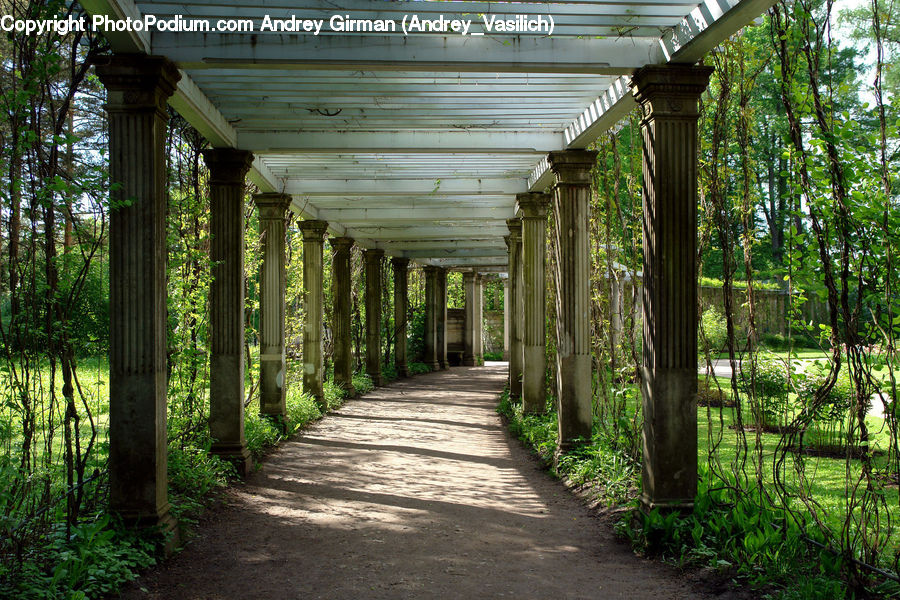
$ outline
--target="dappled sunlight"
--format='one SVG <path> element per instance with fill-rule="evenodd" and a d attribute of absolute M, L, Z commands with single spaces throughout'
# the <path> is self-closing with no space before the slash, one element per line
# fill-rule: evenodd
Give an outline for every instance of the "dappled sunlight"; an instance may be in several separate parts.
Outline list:
<path fill-rule="evenodd" d="M 644 568 L 624 545 L 616 545 L 606 528 L 557 482 L 551 480 L 517 442 L 508 437 L 494 408 L 507 374 L 505 368 L 458 368 L 398 382 L 348 403 L 272 453 L 261 470 L 232 492 L 234 502 L 192 551 L 183 568 L 176 559 L 165 598 L 207 598 L 191 591 L 213 583 L 218 597 L 244 597 L 252 585 L 253 597 L 326 598 L 572 598 L 627 597 L 608 590 L 628 590 L 628 597 L 647 597 L 660 591 L 667 598 L 692 596 L 658 572 L 658 567 Z M 234 572 L 247 573 L 247 580 L 221 575 Z"/>

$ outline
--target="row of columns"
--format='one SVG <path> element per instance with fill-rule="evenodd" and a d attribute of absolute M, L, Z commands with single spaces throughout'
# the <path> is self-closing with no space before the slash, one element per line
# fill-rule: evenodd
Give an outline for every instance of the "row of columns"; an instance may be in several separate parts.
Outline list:
<path fill-rule="evenodd" d="M 696 358 L 697 299 L 696 236 L 698 102 L 713 69 L 686 65 L 648 66 L 636 72 L 632 80 L 634 96 L 640 106 L 643 143 L 643 364 L 641 368 L 643 439 L 642 502 L 645 507 L 682 508 L 692 505 L 697 483 Z M 545 285 L 545 245 L 548 211 L 553 215 L 553 237 L 557 250 L 557 268 L 553 274 L 556 290 L 556 375 L 559 452 L 563 452 L 579 441 L 590 439 L 592 432 L 592 374 L 590 332 L 590 221 L 591 173 L 596 163 L 596 152 L 580 150 L 549 152 L 548 161 L 556 181 L 547 194 L 530 193 L 517 195 L 518 217 L 508 220 L 508 293 L 506 312 L 509 346 L 509 386 L 511 398 L 521 398 L 525 414 L 541 412 L 546 408 Z"/>
<path fill-rule="evenodd" d="M 165 57 L 118 55 L 96 59 L 97 72 L 108 91 L 110 178 L 122 185 L 111 191 L 110 242 L 110 399 L 110 506 L 127 521 L 169 526 L 172 522 L 166 497 L 166 252 L 165 105 L 181 75 Z M 711 72 L 711 68 L 674 65 L 639 69 L 631 81 L 640 108 L 643 140 L 643 362 L 641 373 L 643 404 L 643 500 L 646 507 L 690 505 L 696 491 L 696 264 L 697 103 Z M 556 296 L 557 381 L 560 449 L 591 436 L 592 397 L 589 316 L 589 203 L 595 152 L 575 150 L 549 153 L 549 163 L 556 180 L 550 195 L 528 194 L 517 197 L 522 216 L 508 221 L 510 394 L 522 397 L 527 411 L 540 412 L 545 405 L 544 244 L 547 213 L 552 210 L 557 255 Z M 234 461 L 242 471 L 249 465 L 243 429 L 243 208 L 243 181 L 253 156 L 237 150 L 215 150 L 205 153 L 211 173 L 211 257 L 213 261 L 210 425 L 216 442 L 213 451 Z M 260 275 L 260 411 L 266 415 L 285 415 L 284 291 L 285 283 L 285 217 L 290 198 L 282 194 L 256 195 L 264 257 Z M 302 223 L 307 320 L 304 330 L 304 388 L 322 403 L 322 249 L 326 224 L 318 220 Z M 350 389 L 349 305 L 351 239 L 332 240 L 335 253 L 335 379 Z M 426 361 L 434 368 L 447 368 L 446 312 L 447 270 L 426 268 Z M 381 250 L 367 250 L 366 255 L 366 370 L 380 384 Z M 469 361 L 479 361 L 480 297 L 478 276 L 466 278 L 468 324 L 466 353 Z M 395 282 L 405 281 L 408 262 L 394 260 Z M 405 319 L 400 319 L 396 339 L 405 340 Z M 405 373 L 405 355 L 396 367 Z"/>

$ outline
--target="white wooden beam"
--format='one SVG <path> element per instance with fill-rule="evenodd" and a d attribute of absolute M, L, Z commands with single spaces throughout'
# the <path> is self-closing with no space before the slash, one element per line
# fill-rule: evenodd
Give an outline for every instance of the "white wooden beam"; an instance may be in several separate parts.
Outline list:
<path fill-rule="evenodd" d="M 666 62 L 694 64 L 707 53 L 743 27 L 747 25 L 774 4 L 776 0 L 704 0 L 693 9 L 673 30 L 662 36 L 659 43 Z"/>
<path fill-rule="evenodd" d="M 362 207 L 330 209 L 319 209 L 317 218 L 331 222 L 350 223 L 370 222 L 377 223 L 387 223 L 441 220 L 484 220 L 488 219 L 503 220 L 514 217 L 513 206 L 492 208 L 475 208 L 464 206 L 460 204 L 453 209 L 447 208 L 427 208 L 398 206 L 397 208 L 370 208 Z"/>
<path fill-rule="evenodd" d="M 410 250 L 404 249 L 397 251 L 393 254 L 409 258 L 434 258 L 438 259 L 469 258 L 475 257 L 495 259 L 497 257 L 503 257 L 504 264 L 509 252 L 504 248 L 474 248 L 470 249 L 423 250 Z"/>
<path fill-rule="evenodd" d="M 549 167 L 549 160 L 545 156 L 534 169 L 528 179 L 528 191 L 535 192 L 544 192 L 553 182 L 553 175 Z"/>
<path fill-rule="evenodd" d="M 629 84 L 631 78 L 623 76 L 614 81 L 607 90 L 588 107 L 564 132 L 568 149 L 582 149 L 586 148 L 608 129 L 613 126 L 626 116 L 636 105 Z"/>
<path fill-rule="evenodd" d="M 374 132 L 353 130 L 309 131 L 280 131 L 238 131 L 238 147 L 258 154 L 273 153 L 284 154 L 293 153 L 452 153 L 495 154 L 499 153 L 522 154 L 542 154 L 550 151 L 564 149 L 564 139 L 559 132 L 532 132 L 481 130 L 431 130 L 409 131 L 382 131 Z"/>
<path fill-rule="evenodd" d="M 418 36 L 388 35 L 304 35 L 261 33 L 255 35 L 211 33 L 198 35 L 158 32 L 153 35 L 153 53 L 166 55 L 184 69 L 241 68 L 257 70 L 271 68 L 412 71 L 576 73 L 616 75 L 627 74 L 644 65 L 663 62 L 661 49 L 646 38 L 615 37 L 593 38 L 563 38 L 531 36 L 460 36 L 424 35 Z"/>
<path fill-rule="evenodd" d="M 182 72 L 176 92 L 169 101 L 170 105 L 196 129 L 214 148 L 236 147 L 237 135 L 234 129 L 186 73 Z"/>
<path fill-rule="evenodd" d="M 129 18 L 133 20 L 142 20 L 143 16 L 140 11 L 132 0 L 84 0 L 79 3 L 89 15 L 106 16 L 112 19 L 124 21 Z M 119 32 L 114 31 L 104 32 L 104 36 L 110 43 L 111 48 L 114 52 L 125 53 L 150 53 L 151 39 L 148 31 L 126 30 Z"/>
<path fill-rule="evenodd" d="M 322 197 L 387 196 L 392 197 L 429 196 L 482 195 L 503 195 L 520 193 L 528 190 L 525 178 L 452 178 L 429 177 L 425 178 L 342 179 L 300 178 L 286 180 L 285 193 L 303 195 L 313 198 Z"/>

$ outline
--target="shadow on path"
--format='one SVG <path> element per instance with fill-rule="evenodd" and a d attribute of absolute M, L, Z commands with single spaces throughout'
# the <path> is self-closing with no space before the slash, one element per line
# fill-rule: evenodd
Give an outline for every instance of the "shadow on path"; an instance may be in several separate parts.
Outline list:
<path fill-rule="evenodd" d="M 550 478 L 516 440 L 509 439 L 493 407 L 507 375 L 505 362 L 484 367 L 461 367 L 397 382 L 351 402 L 284 445 L 269 457 L 261 470 L 230 492 L 230 504 L 210 517 L 182 553 L 129 587 L 123 598 L 196 599 L 300 598 L 354 599 L 423 598 L 460 599 L 503 598 L 532 599 L 699 598 L 670 567 L 636 558 L 627 547 L 614 541 L 609 529 L 559 483 Z"/>

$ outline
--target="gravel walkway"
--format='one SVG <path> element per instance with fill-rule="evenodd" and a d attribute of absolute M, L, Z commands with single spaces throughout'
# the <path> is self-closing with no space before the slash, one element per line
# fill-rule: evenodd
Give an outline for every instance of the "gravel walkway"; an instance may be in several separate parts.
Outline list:
<path fill-rule="evenodd" d="M 614 540 L 610 528 L 546 473 L 518 441 L 509 438 L 494 409 L 506 376 L 506 363 L 491 363 L 482 368 L 458 368 L 397 382 L 351 402 L 284 445 L 245 484 L 231 488 L 227 505 L 210 516 L 182 552 L 127 588 L 123 598 L 234 600 L 257 598 L 302 599 L 364 599 L 425 598 L 458 599 L 513 598 L 522 599 L 703 598 L 669 566 L 635 557 L 628 547 Z"/>

